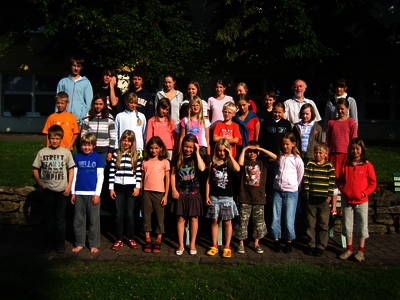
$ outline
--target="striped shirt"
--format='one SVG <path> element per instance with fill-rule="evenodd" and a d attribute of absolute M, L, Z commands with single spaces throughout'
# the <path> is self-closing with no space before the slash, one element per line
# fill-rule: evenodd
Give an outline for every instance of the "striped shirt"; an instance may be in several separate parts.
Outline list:
<path fill-rule="evenodd" d="M 111 115 L 105 118 L 99 117 L 90 118 L 89 116 L 83 119 L 82 122 L 81 137 L 87 133 L 91 133 L 95 135 L 97 139 L 95 151 L 99 153 L 112 152 L 115 147 L 116 139 L 116 134 L 115 123 Z"/>
<path fill-rule="evenodd" d="M 308 145 L 311 132 L 314 125 L 314 121 L 312 121 L 308 124 L 306 124 L 302 121 L 301 120 L 298 124 L 301 130 L 301 151 L 303 152 L 307 152 Z"/>
<path fill-rule="evenodd" d="M 116 168 L 117 152 L 118 151 L 114 151 L 110 165 L 109 178 L 109 188 L 110 190 L 114 189 L 114 184 L 127 185 L 135 185 L 135 188 L 141 188 L 142 174 L 141 168 L 142 162 L 138 157 L 135 173 L 132 169 L 131 158 L 128 153 L 123 153 L 121 158 L 120 167 L 119 169 Z"/>
<path fill-rule="evenodd" d="M 332 196 L 335 188 L 335 168 L 331 162 L 326 162 L 325 164 L 319 165 L 314 161 L 309 161 L 306 166 L 303 179 L 304 189 L 309 192 L 311 197 L 326 198 Z"/>

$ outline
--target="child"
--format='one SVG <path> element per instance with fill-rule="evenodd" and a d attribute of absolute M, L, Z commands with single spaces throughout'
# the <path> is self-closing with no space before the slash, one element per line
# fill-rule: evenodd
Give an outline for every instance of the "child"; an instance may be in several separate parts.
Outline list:
<path fill-rule="evenodd" d="M 244 147 L 239 157 L 238 163 L 242 167 L 241 172 L 241 179 L 239 196 L 238 200 L 240 204 L 240 220 L 238 230 L 235 235 L 239 240 L 238 253 L 243 254 L 245 253 L 244 242 L 248 235 L 248 225 L 250 217 L 252 217 L 253 227 L 254 249 L 257 253 L 261 254 L 264 252 L 259 244 L 259 240 L 265 236 L 267 232 L 267 230 L 264 218 L 264 206 L 266 202 L 265 188 L 266 186 L 268 161 L 264 157 L 260 157 L 261 153 L 265 154 L 275 160 L 278 157 L 270 151 L 260 148 L 258 143 L 255 141 L 250 141 L 248 146 Z"/>
<path fill-rule="evenodd" d="M 143 184 L 143 197 L 144 229 L 146 242 L 144 248 L 144 252 L 148 253 L 152 251 L 155 253 L 160 253 L 161 247 L 162 234 L 164 233 L 164 208 L 167 203 L 170 181 L 170 164 L 166 157 L 168 157 L 167 150 L 162 140 L 157 136 L 153 136 L 148 142 L 145 149 L 143 167 L 142 165 L 144 183 Z M 157 237 L 155 243 L 152 245 L 150 234 L 152 230 L 152 219 L 151 217 L 153 212 L 155 212 L 157 225 L 156 229 Z"/>
<path fill-rule="evenodd" d="M 100 242 L 100 196 L 103 180 L 104 163 L 100 154 L 93 152 L 96 145 L 96 136 L 89 133 L 81 137 L 81 152 L 75 156 L 75 161 L 74 176 L 71 191 L 71 203 L 75 205 L 73 226 L 75 235 L 75 246 L 71 251 L 77 253 L 81 251 L 85 245 L 87 235 L 89 248 L 91 253 L 95 254 L 99 252 Z M 86 235 L 86 220 L 87 216 L 89 227 Z"/>
<path fill-rule="evenodd" d="M 329 160 L 334 164 L 336 172 L 336 177 L 337 179 L 342 168 L 345 164 L 347 160 L 348 151 L 348 147 L 350 142 L 353 138 L 357 137 L 357 123 L 353 119 L 348 116 L 349 108 L 349 104 L 348 99 L 342 98 L 337 100 L 337 108 L 338 118 L 334 120 L 330 120 L 327 127 L 326 134 L 326 141 L 330 150 L 329 156 Z"/>
<path fill-rule="evenodd" d="M 231 146 L 232 152 L 232 156 L 236 158 L 236 144 L 238 144 L 242 137 L 240 133 L 239 125 L 232 120 L 236 113 L 236 108 L 235 104 L 231 102 L 226 102 L 223 107 L 223 112 L 224 122 L 218 122 L 215 127 L 213 133 L 213 141 L 218 142 L 221 138 L 227 139 Z"/>
<path fill-rule="evenodd" d="M 223 220 L 225 232 L 225 244 L 222 257 L 231 258 L 231 253 L 230 244 L 232 236 L 232 221 L 238 214 L 237 207 L 233 199 L 233 172 L 240 172 L 240 167 L 233 157 L 230 145 L 227 139 L 220 139 L 215 145 L 213 159 L 206 185 L 206 201 L 207 205 L 210 205 L 206 217 L 212 219 L 211 232 L 213 245 L 207 250 L 207 255 L 213 256 L 219 253 L 217 242 L 218 234 L 218 226 L 219 218 Z"/>
<path fill-rule="evenodd" d="M 303 183 L 303 187 L 306 194 L 307 208 L 307 228 L 306 232 L 309 239 L 308 247 L 305 253 L 309 255 L 322 256 L 328 244 L 328 232 L 330 212 L 336 213 L 336 201 L 332 201 L 332 209 L 331 211 L 329 205 L 333 197 L 333 192 L 335 188 L 335 170 L 332 163 L 328 161 L 328 148 L 326 144 L 316 144 L 314 147 L 314 160 L 309 161 L 305 168 Z"/>
<path fill-rule="evenodd" d="M 279 102 L 275 102 L 273 106 L 272 118 L 268 118 L 264 119 L 262 126 L 261 132 L 262 134 L 260 138 L 262 147 L 276 154 L 279 154 L 282 142 L 282 139 L 286 133 L 290 132 L 292 127 L 291 123 L 287 120 L 282 117 L 285 115 L 285 107 L 283 103 Z"/>
<path fill-rule="evenodd" d="M 141 160 L 137 151 L 135 133 L 130 130 L 125 130 L 122 134 L 119 144 L 119 149 L 114 151 L 110 166 L 109 184 L 110 196 L 115 201 L 116 211 L 116 242 L 112 245 L 112 250 L 119 250 L 123 245 L 124 227 L 126 232 L 128 246 L 134 249 L 139 248 L 134 239 L 135 231 L 135 222 L 134 215 L 137 198 L 140 192 L 142 176 L 141 171 Z"/>
<path fill-rule="evenodd" d="M 47 119 L 44 127 L 42 133 L 48 135 L 48 131 L 50 127 L 54 125 L 58 125 L 62 127 L 64 134 L 60 146 L 68 149 L 73 150 L 74 145 L 79 133 L 78 121 L 76 117 L 71 113 L 66 110 L 69 102 L 68 95 L 64 92 L 60 92 L 55 96 L 57 112 L 50 115 Z M 46 145 L 49 146 L 50 144 L 50 140 L 48 136 L 46 136 Z"/>
<path fill-rule="evenodd" d="M 179 148 L 182 144 L 182 141 L 184 136 L 189 133 L 195 135 L 199 143 L 200 149 L 202 156 L 210 155 L 210 124 L 209 120 L 204 118 L 203 115 L 202 101 L 199 97 L 195 96 L 189 103 L 189 110 L 188 117 L 184 117 L 180 122 L 180 129 Z M 181 149 L 178 150 L 181 151 Z"/>
<path fill-rule="evenodd" d="M 176 255 L 181 256 L 184 251 L 184 230 L 185 222 L 189 217 L 190 221 L 190 231 L 191 235 L 190 242 L 190 255 L 197 255 L 196 244 L 196 238 L 198 230 L 198 218 L 202 213 L 202 198 L 200 192 L 200 188 L 199 173 L 204 171 L 206 166 L 200 154 L 200 148 L 197 142 L 197 138 L 192 134 L 187 134 L 182 141 L 182 149 L 177 160 L 172 168 L 171 175 L 171 180 L 172 198 L 177 199 L 174 203 L 174 211 L 178 219 L 177 222 L 177 227 L 179 246 L 176 251 Z"/>
<path fill-rule="evenodd" d="M 170 100 L 171 104 L 171 119 L 174 120 L 175 124 L 178 124 L 180 119 L 179 118 L 179 112 L 183 102 L 183 94 L 180 90 L 176 90 L 176 82 L 175 77 L 169 74 L 164 77 L 163 90 L 157 92 L 155 99 L 155 106 L 157 106 L 158 102 L 161 98 L 166 98 Z"/>
<path fill-rule="evenodd" d="M 295 222 L 296 210 L 298 199 L 298 190 L 301 183 L 304 172 L 304 165 L 299 152 L 296 146 L 296 139 L 293 133 L 290 132 L 285 134 L 284 138 L 282 140 L 282 152 L 278 159 L 279 165 L 274 181 L 273 188 L 274 188 L 273 205 L 273 218 L 271 227 L 274 240 L 274 250 L 278 252 L 280 249 L 280 240 L 282 236 L 281 229 L 281 220 L 283 216 L 283 225 L 285 230 L 284 234 L 287 240 L 286 244 L 283 250 L 286 254 L 292 251 L 292 242 L 296 237 L 294 224 Z"/>
<path fill-rule="evenodd" d="M 315 120 L 316 115 L 314 109 L 312 105 L 306 102 L 301 108 L 299 113 L 299 117 L 301 121 L 294 125 L 293 129 L 297 142 L 297 146 L 300 151 L 302 157 L 305 164 L 310 160 L 314 158 L 314 146 L 318 143 L 322 143 L 322 129 L 320 125 Z"/>
<path fill-rule="evenodd" d="M 175 142 L 175 130 L 176 126 L 174 121 L 171 118 L 171 102 L 166 98 L 161 98 L 158 102 L 156 112 L 156 116 L 152 117 L 148 122 L 146 132 L 146 143 L 154 136 L 159 136 L 163 141 L 167 149 L 168 153 L 168 159 L 171 160 Z"/>
<path fill-rule="evenodd" d="M 81 137 L 82 137 L 88 133 L 94 134 L 96 138 L 96 143 L 94 151 L 98 153 L 102 156 L 103 162 L 110 161 L 112 157 L 112 153 L 115 147 L 116 140 L 116 136 L 115 123 L 113 118 L 107 106 L 105 98 L 98 94 L 94 96 L 89 114 L 87 117 L 83 118 L 82 122 Z"/>
<path fill-rule="evenodd" d="M 214 127 L 216 123 L 216 122 L 224 120 L 223 119 L 222 111 L 224 103 L 230 102 L 234 103 L 233 98 L 230 96 L 225 95 L 226 85 L 223 80 L 218 80 L 215 85 L 215 89 L 216 93 L 215 97 L 211 97 L 208 99 L 209 115 L 208 113 L 210 120 L 211 118 L 211 126 Z"/>
<path fill-rule="evenodd" d="M 191 81 L 188 83 L 187 90 L 187 99 L 183 101 L 182 105 L 189 102 L 192 99 L 196 96 L 200 97 L 201 99 L 201 94 L 200 87 L 199 83 L 196 81 Z M 203 117 L 207 119 L 208 119 L 208 103 L 204 100 L 202 100 L 203 112 Z M 182 119 L 182 118 L 183 117 L 179 118 Z"/>
<path fill-rule="evenodd" d="M 120 113 L 116 116 L 115 124 L 117 132 L 118 139 L 120 139 L 122 134 L 126 130 L 130 130 L 135 133 L 135 137 L 137 150 L 141 153 L 144 148 L 144 144 L 146 124 L 146 120 L 145 115 L 137 111 L 138 103 L 138 98 L 136 94 L 132 93 L 128 93 L 125 97 L 126 110 Z"/>
<path fill-rule="evenodd" d="M 260 130 L 260 121 L 256 114 L 249 109 L 250 103 L 246 97 L 241 96 L 238 100 L 237 105 L 239 109 L 238 113 L 234 116 L 233 121 L 239 124 L 240 131 L 242 136 L 242 140 L 238 144 L 238 152 L 240 153 L 242 148 L 247 146 L 248 142 L 253 140 L 258 141 Z"/>
<path fill-rule="evenodd" d="M 63 130 L 61 126 L 57 125 L 53 125 L 48 130 L 48 134 L 49 146 L 41 149 L 37 154 L 33 164 L 33 175 L 39 187 L 43 194 L 45 223 L 46 227 L 46 243 L 50 251 L 51 244 L 55 242 L 56 251 L 62 254 L 65 250 L 65 220 L 66 198 L 70 193 L 71 186 L 74 172 L 73 168 L 75 165 L 71 152 L 67 149 L 60 146 L 63 138 Z"/>
<path fill-rule="evenodd" d="M 366 150 L 364 142 L 358 138 L 353 138 L 349 144 L 349 157 L 340 174 L 338 185 L 343 197 L 344 213 L 344 220 L 346 232 L 347 250 L 340 255 L 340 259 L 345 260 L 349 258 L 353 253 L 353 220 L 355 219 L 356 232 L 360 239 L 358 252 L 353 257 L 360 262 L 365 260 L 365 240 L 368 236 L 368 196 L 373 193 L 376 187 L 376 176 L 373 165 L 366 159 Z"/>
<path fill-rule="evenodd" d="M 273 108 L 274 104 L 277 100 L 277 96 L 275 92 L 276 91 L 267 91 L 264 95 L 264 103 L 262 104 L 262 108 L 259 112 L 260 117 L 265 121 L 265 120 L 273 118 Z"/>
<path fill-rule="evenodd" d="M 111 115 L 115 117 L 118 112 L 120 112 L 119 108 L 124 105 L 120 105 L 121 98 L 121 91 L 118 87 L 118 80 L 116 72 L 114 70 L 106 68 L 103 71 L 99 90 L 100 96 L 106 100 L 106 107 Z M 94 101 L 97 98 L 93 98 Z M 92 105 L 93 108 L 93 102 Z"/>
<path fill-rule="evenodd" d="M 242 95 L 247 98 L 248 96 L 248 88 L 246 83 L 242 82 L 241 82 L 237 84 L 236 89 L 237 95 L 240 97 Z M 255 113 L 257 113 L 257 107 L 256 103 L 252 100 L 250 98 L 248 101 L 250 104 L 250 110 Z"/>

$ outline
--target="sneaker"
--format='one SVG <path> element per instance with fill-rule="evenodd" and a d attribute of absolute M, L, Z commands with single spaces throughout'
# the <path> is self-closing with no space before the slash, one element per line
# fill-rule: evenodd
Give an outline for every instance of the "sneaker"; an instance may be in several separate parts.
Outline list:
<path fill-rule="evenodd" d="M 223 251 L 222 257 L 227 258 L 231 258 L 232 256 L 231 249 L 229 248 L 224 248 Z"/>
<path fill-rule="evenodd" d="M 319 257 L 323 256 L 324 250 L 319 248 L 316 248 L 314 251 L 313 255 L 317 257 Z"/>
<path fill-rule="evenodd" d="M 123 242 L 121 240 L 117 240 L 119 241 L 116 241 L 113 245 L 111 249 L 116 251 L 122 248 L 123 246 Z"/>
<path fill-rule="evenodd" d="M 161 243 L 159 242 L 155 242 L 153 247 L 153 251 L 151 252 L 156 253 L 160 253 L 161 251 Z"/>
<path fill-rule="evenodd" d="M 151 242 L 146 242 L 143 248 L 143 251 L 146 253 L 151 253 L 152 251 L 152 246 Z"/>
<path fill-rule="evenodd" d="M 292 243 L 286 243 L 283 249 L 284 254 L 285 253 L 289 253 L 292 252 Z"/>
<path fill-rule="evenodd" d="M 139 246 L 138 245 L 135 241 L 136 240 L 131 239 L 133 240 L 128 240 L 127 243 L 130 248 L 134 249 L 138 249 Z"/>
<path fill-rule="evenodd" d="M 363 251 L 359 251 L 355 254 L 354 258 L 359 262 L 365 261 L 365 253 Z"/>
<path fill-rule="evenodd" d="M 347 249 L 347 250 L 342 253 L 339 257 L 341 260 L 347 260 L 351 255 L 352 257 L 353 251 L 351 251 Z"/>
<path fill-rule="evenodd" d="M 210 256 L 216 256 L 214 255 L 218 254 L 219 251 L 218 248 L 211 246 L 213 247 L 210 247 L 206 254 Z"/>
<path fill-rule="evenodd" d="M 241 254 L 245 254 L 245 249 L 243 245 L 239 245 L 237 251 L 237 253 Z"/>
<path fill-rule="evenodd" d="M 264 253 L 264 251 L 261 247 L 260 245 L 256 245 L 254 248 L 255 252 L 259 254 L 260 254 Z"/>

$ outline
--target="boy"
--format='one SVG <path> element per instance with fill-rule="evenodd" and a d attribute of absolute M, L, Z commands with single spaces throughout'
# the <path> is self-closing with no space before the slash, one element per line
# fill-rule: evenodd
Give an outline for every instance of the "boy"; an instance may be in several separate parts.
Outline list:
<path fill-rule="evenodd" d="M 75 246 L 71 252 L 77 253 L 81 251 L 85 245 L 86 237 L 86 215 L 89 219 L 88 237 L 88 243 L 91 253 L 95 254 L 99 252 L 100 240 L 100 194 L 102 189 L 104 165 L 101 155 L 93 151 L 96 144 L 96 137 L 89 133 L 82 136 L 81 141 L 81 152 L 75 156 L 75 161 L 76 165 L 74 169 L 74 176 L 71 191 L 71 203 L 75 205 L 73 226 L 75 235 Z"/>
<path fill-rule="evenodd" d="M 333 194 L 335 187 L 335 169 L 332 163 L 328 161 L 328 146 L 325 144 L 317 144 L 314 148 L 314 160 L 308 162 L 305 168 L 305 172 L 303 182 L 305 194 L 307 202 L 307 229 L 306 233 L 310 240 L 309 241 L 308 247 L 305 251 L 307 255 L 322 256 L 328 242 L 328 232 L 330 209 L 329 205 L 332 199 L 332 213 L 336 212 L 336 202 Z"/>
<path fill-rule="evenodd" d="M 232 120 L 236 113 L 237 108 L 236 108 L 235 104 L 231 102 L 224 103 L 223 110 L 222 109 L 224 121 L 217 123 L 214 129 L 213 136 L 213 141 L 216 142 L 223 138 L 228 140 L 231 145 L 232 156 L 236 158 L 236 145 L 242 138 L 238 124 L 232 121 Z"/>
<path fill-rule="evenodd" d="M 67 149 L 60 146 L 63 135 L 63 129 L 58 125 L 54 125 L 49 128 L 48 132 L 49 146 L 41 149 L 37 154 L 33 164 L 33 174 L 36 181 L 43 193 L 45 213 L 46 233 L 46 240 L 49 251 L 52 246 L 51 243 L 55 242 L 56 251 L 62 254 L 65 250 L 65 220 L 66 198 L 70 193 L 73 175 L 73 167 L 75 166 L 71 152 Z"/>
<path fill-rule="evenodd" d="M 73 151 L 74 144 L 79 134 L 78 122 L 75 116 L 71 113 L 66 111 L 67 106 L 69 102 L 68 95 L 64 92 L 60 92 L 55 96 L 57 112 L 50 115 L 46 121 L 44 128 L 43 127 L 42 133 L 48 135 L 48 131 L 50 127 L 54 125 L 58 125 L 62 127 L 64 134 L 60 146 L 68 149 Z M 47 146 L 51 145 L 50 144 L 50 139 L 46 136 Z"/>
<path fill-rule="evenodd" d="M 238 162 L 241 167 L 241 174 L 240 189 L 238 201 L 240 204 L 240 219 L 238 229 L 235 235 L 239 240 L 238 253 L 243 254 L 245 253 L 244 242 L 248 235 L 248 225 L 250 217 L 252 217 L 253 227 L 254 249 L 256 253 L 261 254 L 264 252 L 259 244 L 259 240 L 265 236 L 267 232 L 266 224 L 264 218 L 264 207 L 266 203 L 265 187 L 266 186 L 268 162 L 266 158 L 260 158 L 260 152 L 273 159 L 277 159 L 277 156 L 271 152 L 260 147 L 257 141 L 249 141 L 248 145 L 242 151 L 239 157 Z"/>

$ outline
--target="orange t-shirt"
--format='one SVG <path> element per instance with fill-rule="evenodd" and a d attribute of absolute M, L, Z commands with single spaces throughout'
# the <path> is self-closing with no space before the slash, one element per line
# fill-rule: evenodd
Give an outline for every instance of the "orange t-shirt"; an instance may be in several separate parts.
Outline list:
<path fill-rule="evenodd" d="M 165 182 L 164 184 L 165 176 L 165 172 L 170 170 L 170 162 L 166 159 L 161 160 L 148 160 L 143 161 L 142 165 L 142 169 L 144 172 L 143 185 L 143 189 L 147 191 L 165 192 Z"/>
<path fill-rule="evenodd" d="M 70 112 L 65 111 L 61 113 L 54 113 L 49 116 L 42 131 L 46 135 L 48 134 L 48 130 L 51 126 L 56 125 L 61 126 L 64 132 L 64 135 L 60 145 L 70 150 L 74 149 L 70 145 L 73 139 L 73 134 L 79 134 L 80 130 L 79 130 L 77 118 Z"/>

